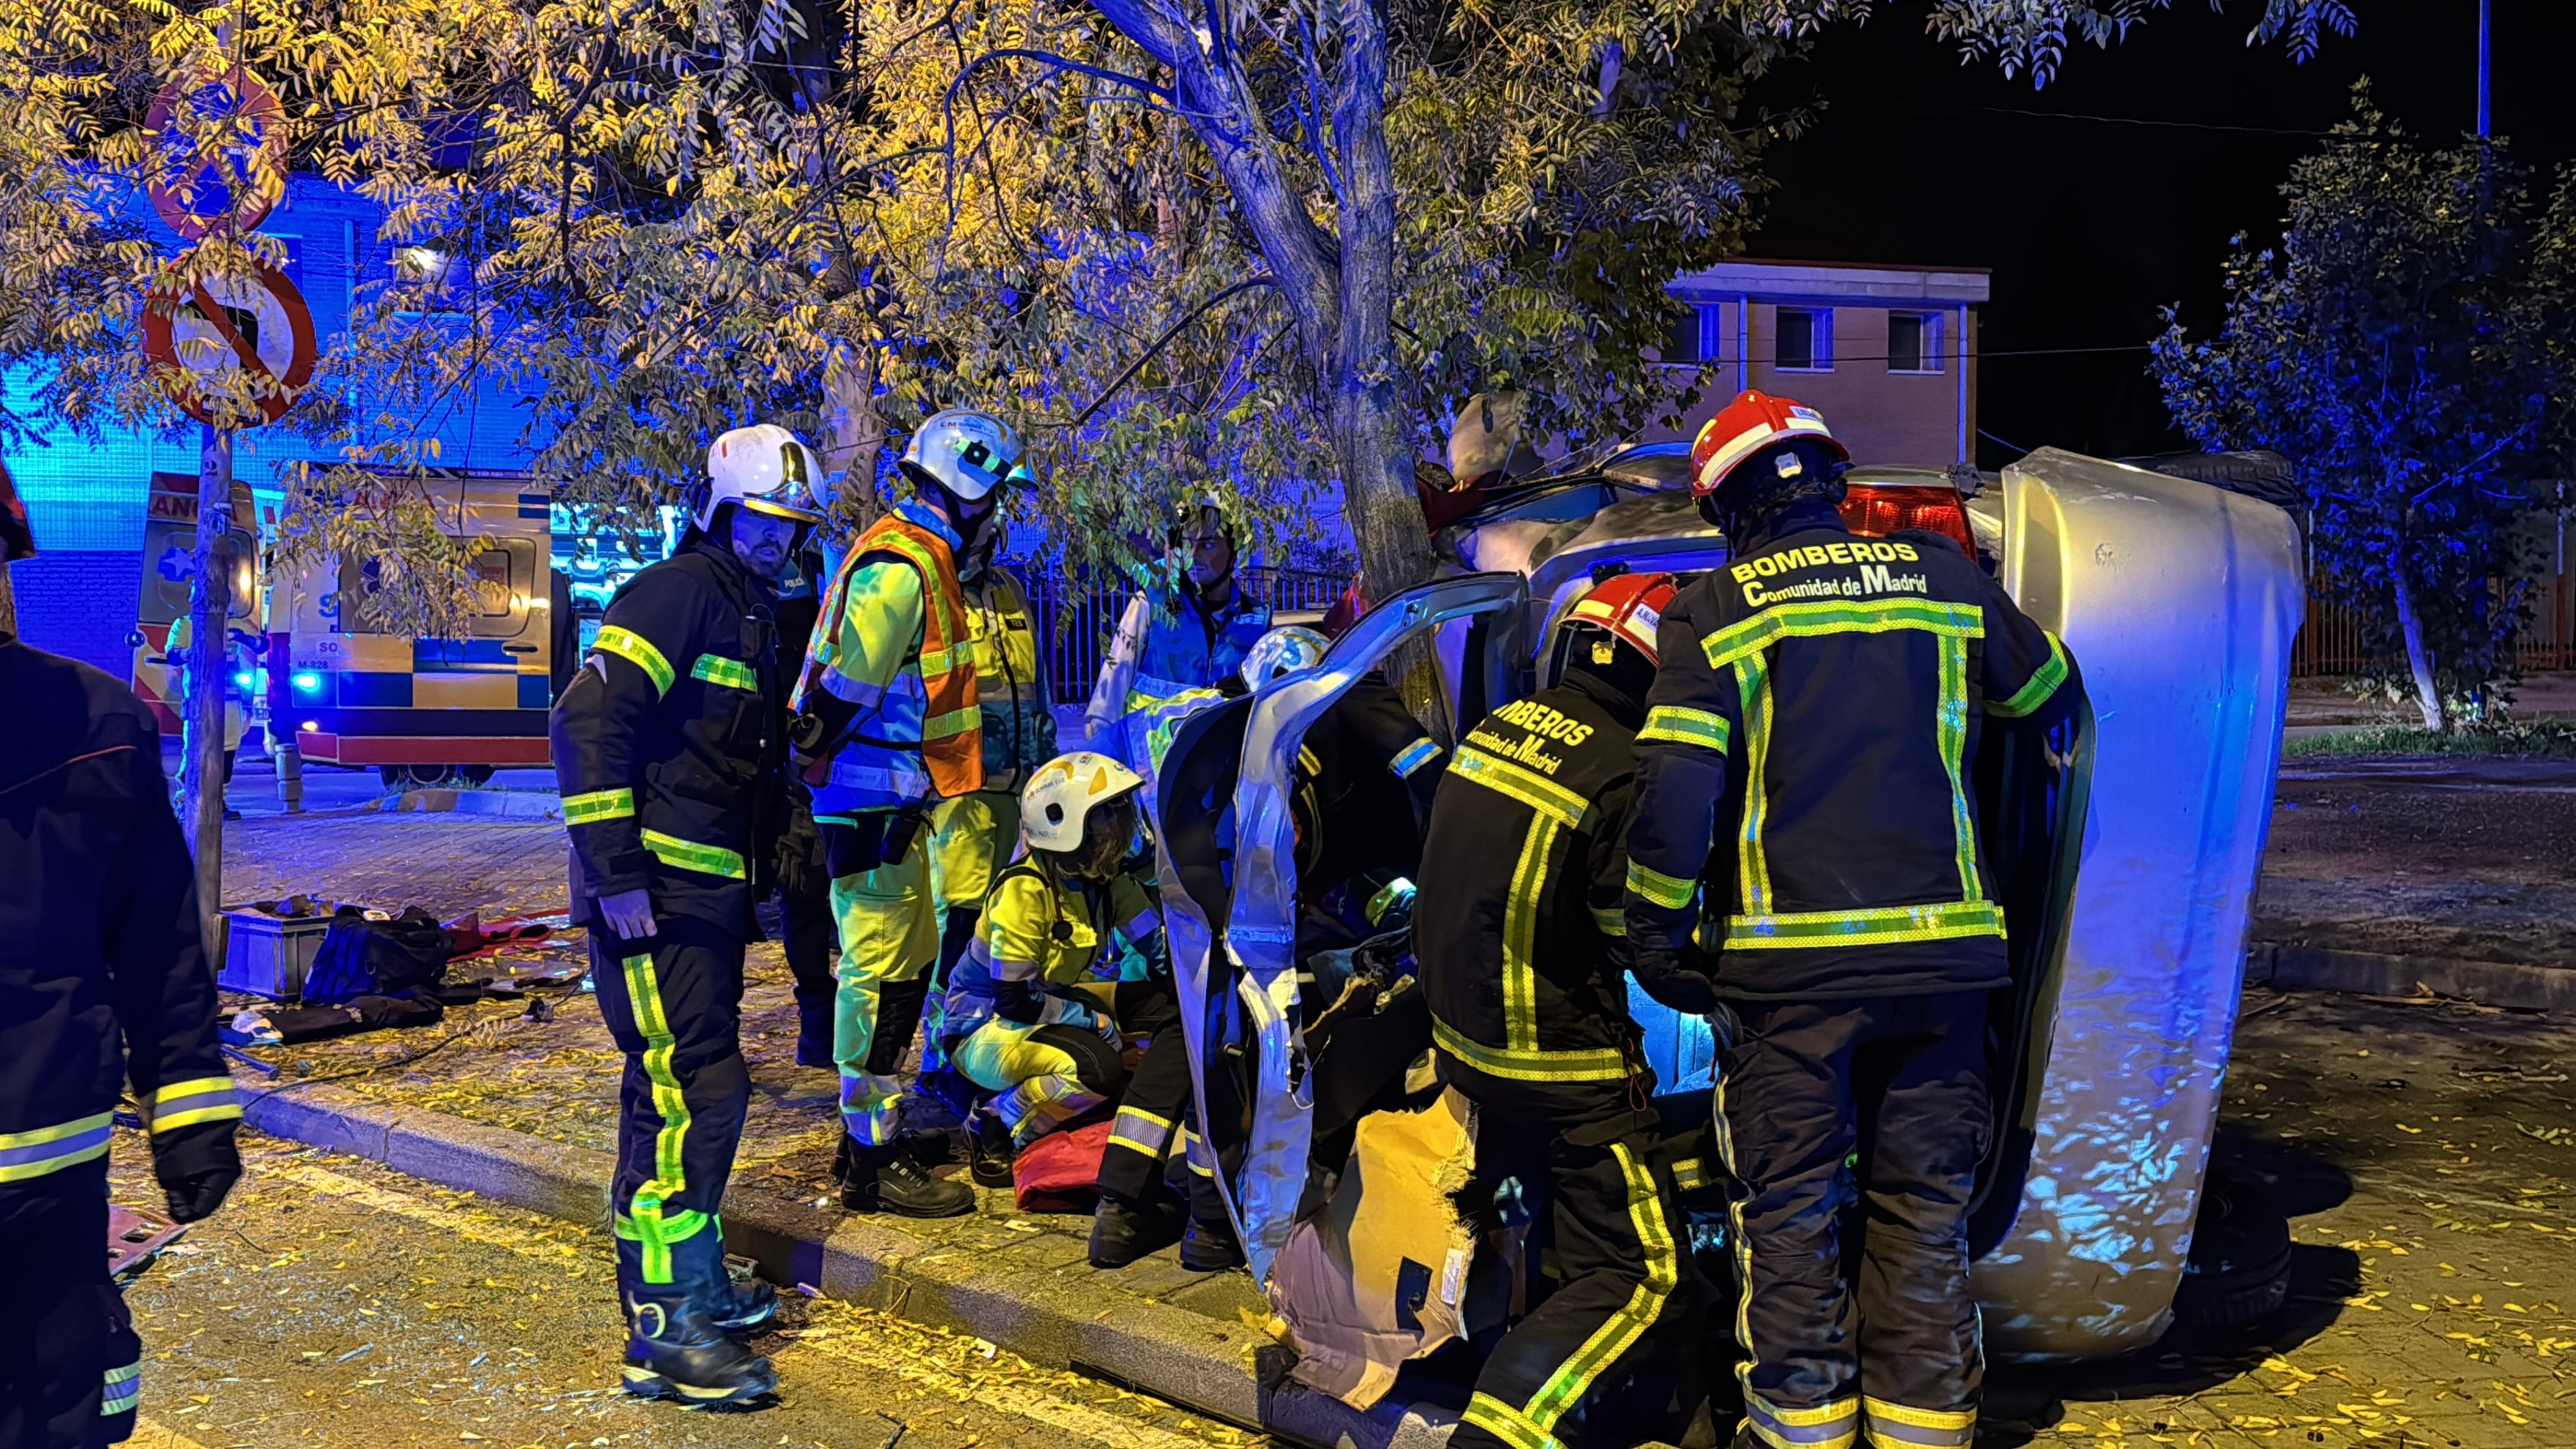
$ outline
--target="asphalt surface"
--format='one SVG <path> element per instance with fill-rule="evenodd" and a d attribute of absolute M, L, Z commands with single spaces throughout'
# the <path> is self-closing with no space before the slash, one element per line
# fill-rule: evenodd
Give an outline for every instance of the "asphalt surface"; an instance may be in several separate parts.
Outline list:
<path fill-rule="evenodd" d="M 617 1390 L 623 1340 L 610 1279 L 611 1247 L 604 1233 L 432 1187 L 367 1163 L 246 1134 L 250 1171 L 223 1212 L 175 1246 L 127 1292 L 146 1348 L 142 1444 L 164 1449 L 303 1444 L 395 1446 L 487 1443 L 517 1449 L 597 1449 L 611 1445 L 789 1446 L 798 1449 L 945 1449 L 1013 1445 L 1034 1449 L 1175 1449 L 1267 1441 L 1080 1375 L 1040 1369 L 976 1341 L 907 1324 L 884 1313 L 791 1297 L 781 1330 L 755 1343 L 777 1366 L 783 1389 L 775 1407 L 722 1414 L 630 1399 Z M 141 1143 L 121 1133 L 115 1174 L 120 1200 L 158 1202 L 143 1174 Z"/>

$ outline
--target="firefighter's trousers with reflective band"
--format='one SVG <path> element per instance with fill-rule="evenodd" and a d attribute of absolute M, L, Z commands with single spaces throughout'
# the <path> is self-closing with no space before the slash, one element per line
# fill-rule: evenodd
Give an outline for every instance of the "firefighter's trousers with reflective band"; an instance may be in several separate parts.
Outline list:
<path fill-rule="evenodd" d="M 1535 1309 L 1513 1326 L 1487 1359 L 1461 1424 L 1450 1441 L 1454 1449 L 1581 1449 L 1679 1437 L 1704 1390 L 1698 1334 L 1708 1289 L 1689 1257 L 1688 1227 L 1657 1149 L 1657 1119 L 1632 1108 L 1626 1084 L 1522 1084 L 1483 1079 L 1474 1084 L 1481 1145 L 1494 1132 L 1501 1152 L 1478 1154 L 1487 1177 L 1519 1176 L 1526 1201 L 1543 1200 L 1560 1284 Z M 1526 1155 L 1512 1151 L 1513 1141 L 1530 1144 Z"/>
<path fill-rule="evenodd" d="M 1193 1216 L 1204 1222 L 1223 1225 L 1228 1219 L 1214 1186 L 1212 1158 L 1202 1150 L 1193 1156 L 1188 1147 L 1196 1141 L 1189 1060 L 1178 1008 L 1169 980 L 1120 984 L 1119 1022 L 1129 1035 L 1150 1038 L 1142 1057 L 1127 1081 L 1103 1156 L 1098 1186 L 1102 1194 L 1143 1205 L 1160 1199 L 1167 1187 L 1187 1199 Z"/>
<path fill-rule="evenodd" d="M 994 1096 L 992 1106 L 1022 1146 L 1119 1098 L 1129 1082 L 1123 1051 L 1092 1025 L 1068 1022 L 1031 1026 L 996 1017 L 986 1021 L 956 1045 L 951 1058 L 957 1071 Z M 1079 988 L 1095 1010 L 1124 1027 L 1131 1017 L 1154 1029 L 1171 1016 L 1169 984 L 1164 982 L 1089 982 Z"/>
<path fill-rule="evenodd" d="M 622 1290 L 667 1288 L 673 1283 L 672 1252 L 702 1236 L 720 1246 L 718 1215 L 750 1101 L 750 1080 L 737 1038 L 745 945 L 720 928 L 685 917 L 663 917 L 651 943 L 625 943 L 595 931 L 591 949 L 598 1000 L 613 1039 L 624 1055 L 617 1168 L 611 1190 L 616 1236 L 640 1245 L 641 1284 L 620 1284 Z"/>
<path fill-rule="evenodd" d="M 0 1185 L 0 1283 L 6 1283 L 8 1311 L 0 1314 L 0 1444 L 13 1449 L 84 1449 L 124 1441 L 132 1432 L 140 1389 L 141 1347 L 107 1269 L 108 1208 L 105 1161 L 96 1159 L 21 1185 Z"/>
<path fill-rule="evenodd" d="M 1877 1449 L 1965 1449 L 1972 1441 L 1982 1373 L 1981 1327 L 1969 1284 L 1966 1218 L 1990 1123 L 1985 1033 L 1989 991 L 1812 1002 L 1735 1002 L 1717 1012 L 1719 1150 L 1728 1170 L 1732 1243 L 1742 1297 L 1733 1314 L 1749 1423 L 1776 1449 L 1840 1449 L 1861 1440 Z M 1842 1205 L 1858 1196 L 1860 1262 L 1846 1266 Z"/>
<path fill-rule="evenodd" d="M 929 844 L 917 834 L 902 859 L 832 881 L 832 901 L 840 943 L 833 1054 L 840 1081 L 840 1105 L 846 1131 L 861 1145 L 891 1144 L 899 1130 L 900 1073 L 920 1023 L 940 945 L 939 911 L 932 885 Z"/>

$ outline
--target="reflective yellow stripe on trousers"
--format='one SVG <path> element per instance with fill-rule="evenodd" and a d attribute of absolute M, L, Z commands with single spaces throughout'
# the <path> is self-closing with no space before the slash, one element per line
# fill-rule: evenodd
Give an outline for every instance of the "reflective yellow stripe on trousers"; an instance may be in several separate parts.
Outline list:
<path fill-rule="evenodd" d="M 655 1110 L 663 1122 L 655 1138 L 654 1175 L 634 1190 L 629 1213 L 619 1216 L 618 1235 L 642 1244 L 643 1278 L 647 1285 L 668 1285 L 673 1281 L 670 1248 L 706 1227 L 708 1215 L 691 1210 L 665 1211 L 665 1202 L 687 1190 L 683 1154 L 691 1116 L 672 1064 L 677 1045 L 665 1016 L 652 956 L 647 953 L 625 958 L 622 964 L 636 1026 L 648 1046 L 641 1058 Z"/>

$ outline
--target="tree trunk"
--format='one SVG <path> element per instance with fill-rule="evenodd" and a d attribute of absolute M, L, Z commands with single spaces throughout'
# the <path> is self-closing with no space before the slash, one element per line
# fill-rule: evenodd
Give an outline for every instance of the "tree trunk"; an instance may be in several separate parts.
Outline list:
<path fill-rule="evenodd" d="M 12 584 L 9 565 L 0 561 L 0 635 L 16 635 L 17 625 Z"/>
<path fill-rule="evenodd" d="M 182 759 L 180 820 L 195 854 L 199 917 L 204 947 L 211 956 L 222 950 L 220 906 L 223 846 L 225 731 L 230 576 L 225 553 L 232 497 L 232 455 L 230 435 L 208 424 L 202 429 L 195 578 L 192 588 L 188 694 L 183 704 L 188 713 L 188 747 Z"/>
<path fill-rule="evenodd" d="M 876 353 L 872 347 L 861 350 L 844 347 L 836 353 L 824 373 L 824 436 L 820 459 L 827 471 L 842 474 L 836 491 L 837 518 L 825 526 L 837 533 L 844 524 L 852 538 L 885 512 L 875 486 L 884 435 L 883 425 L 872 404 L 876 381 Z"/>
<path fill-rule="evenodd" d="M 2437 686 L 2434 662 L 2425 645 L 2422 625 L 2411 588 L 2401 572 L 2392 569 L 2392 586 L 2406 657 L 2418 697 L 2418 703 L 2425 729 L 2438 733 L 2447 732 L 2450 724 Z"/>

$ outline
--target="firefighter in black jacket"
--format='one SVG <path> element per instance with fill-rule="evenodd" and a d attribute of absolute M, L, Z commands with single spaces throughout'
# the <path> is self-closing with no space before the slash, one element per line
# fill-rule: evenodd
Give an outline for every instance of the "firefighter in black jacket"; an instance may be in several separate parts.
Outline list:
<path fill-rule="evenodd" d="M 1972 1442 L 1983 1366 L 1977 1311 L 1969 1290 L 1965 1216 L 1990 1125 L 1985 1038 L 1990 989 L 2008 980 L 2004 927 L 1977 832 L 1972 773 L 1984 725 L 2050 726 L 2081 697 L 2068 657 L 1954 541 L 1924 531 L 1858 539 L 1838 517 L 1844 451 L 1811 408 L 1748 391 L 1710 422 L 1694 448 L 1694 491 L 1730 541 L 1730 564 L 1686 588 L 1662 622 L 1662 663 L 1649 704 L 1673 729 L 1640 745 L 1627 924 L 1641 977 L 1685 959 L 1696 934 L 1716 952 L 1719 1146 L 1729 1172 L 1747 1421 L 1741 1440 L 1794 1449 L 1855 1442 L 1963 1449 Z M 1860 1263 L 1842 1264 L 1841 1206 L 1856 1195 L 1864 1224 Z"/>
<path fill-rule="evenodd" d="M 1668 574 L 1611 576 L 1575 604 L 1557 685 L 1491 713 L 1462 739 L 1433 806 L 1413 919 L 1413 938 L 1443 1076 L 1478 1104 L 1498 1160 L 1519 1137 L 1543 1163 L 1544 1181 L 1523 1184 L 1548 1200 L 1560 1287 L 1511 1329 L 1487 1359 L 1454 1446 L 1606 1445 L 1678 1436 L 1700 1397 L 1696 1327 L 1705 1286 L 1692 1264 L 1668 1166 L 1658 1159 L 1652 1083 L 1627 1006 L 1625 978 L 1631 963 L 1623 926 L 1626 824 L 1634 804 L 1633 742 L 1650 724 L 1643 698 L 1655 674 L 1656 615 L 1675 593 Z M 1668 1006 L 1700 1013 L 1714 1005 L 1706 978 L 1669 961 L 1640 981 Z"/>
<path fill-rule="evenodd" d="M 749 1102 L 750 1082 L 737 1037 L 745 944 L 759 937 L 752 910 L 783 805 L 783 680 L 777 665 L 774 583 L 817 514 L 810 504 L 823 475 L 812 453 L 783 427 L 762 425 L 730 431 L 716 441 L 683 547 L 630 581 L 611 602 L 589 658 L 554 710 L 551 743 L 570 836 L 573 919 L 590 929 L 592 969 L 604 1018 L 624 1055 L 618 1166 L 612 1194 L 619 1288 L 631 1330 L 623 1379 L 629 1392 L 701 1404 L 756 1399 L 775 1388 L 769 1362 L 732 1339 L 769 1319 L 775 1300 L 767 1285 L 730 1283 L 717 1213 Z"/>
<path fill-rule="evenodd" d="M 233 1137 L 242 1109 L 220 1054 L 214 977 L 202 950 L 193 865 L 168 799 L 156 722 L 128 688 L 92 667 L 42 652 L 0 634 L 0 875 L 11 883 L 0 895 L 0 1274 L 9 1306 L 0 1328 L 0 1445 L 63 1449 L 119 1442 L 130 1436 L 140 1389 L 140 1347 L 107 1270 L 107 1154 L 118 1097 L 130 1085 L 172 1216 L 185 1224 L 214 1212 L 240 1173 Z M 0 473 L 0 563 L 34 553 L 5 474 Z"/>

